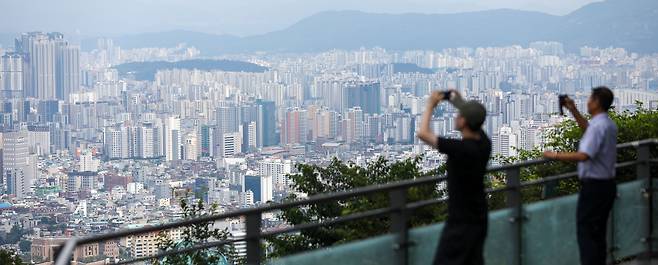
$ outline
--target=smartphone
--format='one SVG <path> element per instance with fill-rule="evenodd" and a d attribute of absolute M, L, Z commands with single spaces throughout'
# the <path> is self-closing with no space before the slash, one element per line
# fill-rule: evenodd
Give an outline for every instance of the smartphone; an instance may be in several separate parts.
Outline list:
<path fill-rule="evenodd" d="M 563 108 L 566 103 L 566 98 L 568 98 L 568 95 L 564 94 L 560 94 L 558 97 L 559 97 L 559 107 L 560 115 L 564 115 Z"/>

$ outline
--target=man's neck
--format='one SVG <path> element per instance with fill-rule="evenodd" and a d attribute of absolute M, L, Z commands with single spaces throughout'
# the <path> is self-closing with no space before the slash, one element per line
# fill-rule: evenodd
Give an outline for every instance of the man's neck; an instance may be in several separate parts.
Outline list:
<path fill-rule="evenodd" d="M 596 110 L 592 112 L 591 115 L 593 117 L 597 116 L 598 115 L 603 113 L 604 115 L 606 112 L 602 110 Z"/>
<path fill-rule="evenodd" d="M 462 130 L 462 139 L 467 139 L 478 140 L 480 139 L 480 135 L 479 131 L 473 131 L 469 129 L 466 129 Z"/>

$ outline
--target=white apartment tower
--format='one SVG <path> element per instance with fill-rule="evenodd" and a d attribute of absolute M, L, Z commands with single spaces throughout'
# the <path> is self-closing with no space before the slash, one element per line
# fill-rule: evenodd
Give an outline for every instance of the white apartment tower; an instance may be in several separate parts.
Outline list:
<path fill-rule="evenodd" d="M 224 133 L 220 136 L 219 157 L 231 157 L 242 152 L 241 148 L 242 142 L 242 136 L 240 132 L 234 132 L 230 133 Z"/>
<path fill-rule="evenodd" d="M 199 155 L 199 148 L 197 136 L 195 133 L 189 133 L 185 136 L 183 148 L 183 152 L 182 156 L 184 160 L 197 160 L 197 159 Z"/>
<path fill-rule="evenodd" d="M 106 127 L 104 133 L 104 148 L 105 156 L 110 159 L 124 159 L 130 157 L 130 140 L 128 128 L 123 126 L 121 127 Z"/>
<path fill-rule="evenodd" d="M 168 117 L 165 122 L 165 139 L 164 144 L 165 156 L 167 161 L 175 160 L 179 160 L 181 157 L 180 151 L 181 141 L 181 132 L 180 117 Z"/>
<path fill-rule="evenodd" d="M 31 190 L 32 184 L 36 176 L 36 156 L 30 155 L 29 151 L 27 131 L 21 130 L 19 131 L 10 132 L 2 134 L 4 172 L 3 173 L 3 179 L 6 186 L 7 193 L 13 195 L 18 198 L 22 198 L 28 194 Z"/>
<path fill-rule="evenodd" d="M 94 159 L 91 150 L 85 150 L 81 152 L 79 160 L 79 171 L 84 172 L 97 172 L 99 167 L 99 160 Z"/>
<path fill-rule="evenodd" d="M 280 190 L 287 188 L 291 184 L 289 178 L 286 176 L 292 172 L 292 163 L 290 160 L 274 159 L 265 159 L 258 162 L 258 170 L 259 176 L 264 177 L 271 177 L 275 189 Z"/>
<path fill-rule="evenodd" d="M 70 93 L 78 90 L 80 85 L 80 68 L 79 64 L 80 48 L 69 44 L 64 38 L 63 34 L 55 32 L 50 33 L 36 32 L 24 33 L 16 42 L 16 51 L 22 53 L 23 57 L 23 87 L 25 92 L 24 96 L 45 100 L 59 99 L 60 100 L 67 100 Z"/>

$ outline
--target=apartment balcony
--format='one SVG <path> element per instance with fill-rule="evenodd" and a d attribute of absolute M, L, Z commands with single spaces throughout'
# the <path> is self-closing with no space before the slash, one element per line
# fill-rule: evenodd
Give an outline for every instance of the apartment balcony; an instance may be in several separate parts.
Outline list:
<path fill-rule="evenodd" d="M 445 181 L 444 175 L 360 188 L 342 192 L 318 195 L 298 201 L 241 210 L 233 212 L 150 227 L 126 230 L 95 236 L 71 239 L 63 245 L 56 261 L 57 265 L 69 264 L 75 247 L 81 245 L 126 237 L 131 235 L 166 230 L 198 223 L 240 217 L 244 217 L 246 221 L 246 235 L 240 238 L 208 243 L 152 256 L 120 261 L 119 264 L 137 263 L 176 254 L 238 242 L 246 243 L 248 264 L 310 264 L 314 265 L 331 264 L 349 265 L 354 264 L 409 264 L 414 265 L 431 264 L 444 223 L 439 223 L 421 227 L 409 228 L 409 220 L 415 209 L 445 202 L 445 198 L 410 203 L 406 197 L 408 188 Z M 536 187 L 544 188 L 557 182 L 577 178 L 576 172 L 550 176 L 527 182 L 520 182 L 522 169 L 551 162 L 546 160 L 533 160 L 515 164 L 492 167 L 489 172 L 504 175 L 506 186 L 487 190 L 488 194 L 504 196 L 505 208 L 490 211 L 488 236 L 485 245 L 485 257 L 487 265 L 532 265 L 579 264 L 575 219 L 577 195 L 573 194 L 527 203 L 523 201 L 522 190 Z M 658 210 L 653 206 L 658 204 L 658 196 L 654 196 L 658 176 L 652 175 L 652 168 L 658 166 L 658 158 L 650 156 L 658 148 L 658 138 L 617 145 L 618 149 L 633 153 L 636 159 L 629 161 L 619 161 L 615 167 L 632 172 L 633 178 L 618 184 L 618 193 L 608 227 L 608 259 L 610 264 L 652 264 L 654 253 L 658 250 L 656 226 L 658 222 Z M 296 232 L 301 230 L 364 219 L 388 216 L 391 222 L 390 233 L 343 244 L 269 260 L 263 260 L 262 239 L 269 236 Z M 391 201 L 388 207 L 361 212 L 315 223 L 303 224 L 276 231 L 262 231 L 262 213 L 367 195 L 387 192 Z"/>

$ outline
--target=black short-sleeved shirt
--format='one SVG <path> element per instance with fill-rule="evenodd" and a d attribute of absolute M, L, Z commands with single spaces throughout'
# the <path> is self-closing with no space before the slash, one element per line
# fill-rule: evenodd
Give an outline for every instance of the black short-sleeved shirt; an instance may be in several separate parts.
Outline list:
<path fill-rule="evenodd" d="M 461 140 L 438 137 L 438 151 L 447 155 L 448 206 L 448 222 L 461 223 L 479 223 L 487 221 L 488 208 L 484 190 L 484 177 L 491 152 L 491 141 L 485 133 L 481 132 L 480 140 L 470 139 Z"/>

